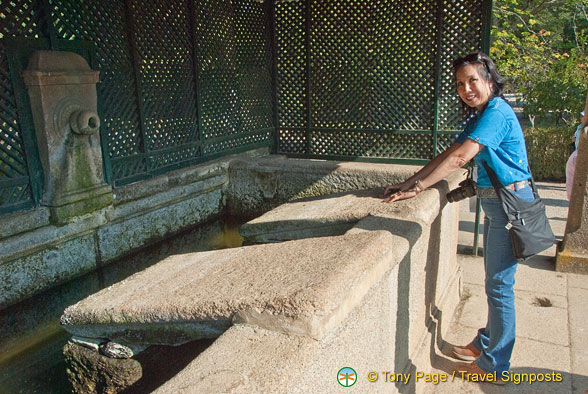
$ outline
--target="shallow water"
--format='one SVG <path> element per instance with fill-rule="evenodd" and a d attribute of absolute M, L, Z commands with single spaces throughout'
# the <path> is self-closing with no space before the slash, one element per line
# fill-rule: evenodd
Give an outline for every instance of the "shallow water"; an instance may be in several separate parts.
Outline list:
<path fill-rule="evenodd" d="M 92 294 L 158 262 L 170 255 L 240 246 L 243 240 L 238 233 L 238 227 L 244 221 L 236 219 L 225 219 L 202 225 L 132 254 L 98 270 L 42 293 L 0 312 L 0 394 L 32 393 L 53 394 L 71 393 L 71 386 L 67 379 L 66 368 L 62 353 L 62 348 L 71 336 L 59 326 L 59 318 L 66 307 Z M 168 373 L 175 372 L 188 362 L 190 355 L 195 356 L 211 343 L 210 339 L 185 345 L 182 349 L 162 347 L 152 349 L 144 355 L 146 368 L 157 368 L 146 359 L 154 360 L 160 355 L 165 356 L 167 362 L 172 358 L 178 358 L 177 362 L 168 368 Z M 158 387 L 155 382 L 142 382 L 143 387 Z M 177 357 L 178 351 L 184 355 L 182 360 Z"/>

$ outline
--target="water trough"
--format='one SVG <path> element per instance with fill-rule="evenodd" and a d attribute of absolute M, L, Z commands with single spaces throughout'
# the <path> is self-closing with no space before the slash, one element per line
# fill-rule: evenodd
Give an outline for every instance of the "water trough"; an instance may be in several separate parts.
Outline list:
<path fill-rule="evenodd" d="M 283 386 L 296 381 L 295 391 L 303 387 L 312 387 L 313 392 L 330 392 L 338 369 L 346 365 L 362 368 L 402 371 L 430 369 L 429 350 L 441 333 L 443 316 L 451 316 L 459 298 L 459 272 L 455 260 L 457 237 L 457 209 L 445 201 L 445 193 L 462 179 L 456 175 L 412 200 L 384 205 L 376 195 L 380 189 L 370 189 L 406 177 L 411 170 L 401 166 L 360 163 L 339 164 L 268 157 L 235 160 L 229 165 L 230 181 L 226 191 L 229 208 L 246 207 L 248 212 L 270 211 L 242 227 L 242 233 L 249 242 L 283 242 L 173 256 L 68 308 L 61 317 L 64 327 L 75 336 L 111 341 L 137 349 L 156 343 L 177 344 L 204 337 L 220 337 L 180 373 L 159 388 L 157 392 L 284 392 Z M 378 387 L 360 381 L 356 388 L 363 392 L 373 392 Z M 313 191 L 331 191 L 330 195 L 312 198 Z M 343 192 L 337 188 L 349 189 L 353 184 L 365 190 Z M 281 367 L 288 367 L 288 374 L 280 374 Z M 292 196 L 304 199 L 287 202 Z"/>

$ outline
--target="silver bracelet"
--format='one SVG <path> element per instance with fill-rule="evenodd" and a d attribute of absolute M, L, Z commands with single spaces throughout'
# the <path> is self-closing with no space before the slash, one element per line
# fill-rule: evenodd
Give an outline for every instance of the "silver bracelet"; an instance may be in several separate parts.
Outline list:
<path fill-rule="evenodd" d="M 418 193 L 419 193 L 426 189 L 422 186 L 422 185 L 420 180 L 416 180 L 414 184 L 414 188 L 416 189 Z"/>

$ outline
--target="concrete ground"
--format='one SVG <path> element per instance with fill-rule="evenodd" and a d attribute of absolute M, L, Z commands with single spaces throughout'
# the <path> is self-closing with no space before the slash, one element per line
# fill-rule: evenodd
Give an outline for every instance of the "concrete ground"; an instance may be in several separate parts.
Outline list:
<path fill-rule="evenodd" d="M 517 272 L 515 289 L 517 318 L 517 330 L 515 347 L 511 361 L 511 378 L 528 378 L 517 385 L 514 380 L 503 387 L 487 383 L 464 382 L 456 375 L 453 383 L 431 384 L 427 391 L 431 393 L 571 393 L 588 394 L 588 276 L 555 272 L 555 246 L 521 265 Z M 434 372 L 448 374 L 449 379 L 458 362 L 446 355 L 453 344 L 464 345 L 471 341 L 480 326 L 486 324 L 487 308 L 483 285 L 483 258 L 471 255 L 474 236 L 474 216 L 467 200 L 460 203 L 459 261 L 463 271 L 463 281 L 464 295 L 460 306 L 445 337 L 441 339 L 442 355 L 438 350 L 433 361 Z M 564 183 L 538 183 L 539 192 L 547 207 L 547 214 L 557 239 L 561 240 L 564 233 L 568 210 Z M 527 382 L 533 375 L 541 379 L 556 377 L 560 382 Z M 478 246 L 482 247 L 481 235 Z"/>

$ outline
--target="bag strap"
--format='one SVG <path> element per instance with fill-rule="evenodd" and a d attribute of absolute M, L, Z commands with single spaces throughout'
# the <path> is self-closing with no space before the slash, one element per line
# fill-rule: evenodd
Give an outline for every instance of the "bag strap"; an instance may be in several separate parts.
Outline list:
<path fill-rule="evenodd" d="M 500 201 L 506 216 L 509 224 L 514 218 L 509 213 L 509 211 L 501 195 L 500 190 L 502 189 L 506 190 L 503 185 L 499 181 L 495 173 L 488 165 L 483 159 L 482 162 L 492 183 L 496 193 L 498 200 Z"/>
<path fill-rule="evenodd" d="M 538 196 L 538 192 L 536 187 L 535 184 L 532 173 L 531 172 L 529 164 L 528 167 L 528 171 L 530 175 L 530 178 L 531 184 L 534 194 L 536 194 L 536 198 Z"/>
<path fill-rule="evenodd" d="M 498 195 L 499 195 L 498 190 L 503 187 L 499 181 L 495 173 L 488 165 L 485 161 L 482 161 L 483 164 L 489 177 L 492 184 L 497 194 Z M 529 167 L 528 166 L 528 171 L 530 175 L 530 179 L 532 190 L 535 195 L 537 195 L 537 189 L 531 172 Z"/>
<path fill-rule="evenodd" d="M 482 160 L 482 162 L 486 171 L 495 190 L 498 197 L 500 198 L 500 194 L 499 191 L 503 186 L 499 181 L 494 171 L 490 168 L 486 162 Z"/>

